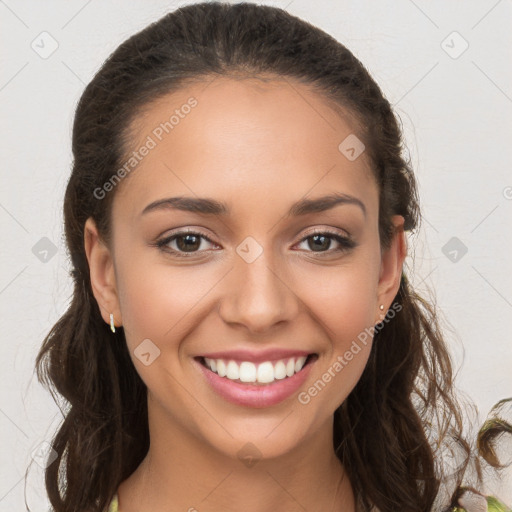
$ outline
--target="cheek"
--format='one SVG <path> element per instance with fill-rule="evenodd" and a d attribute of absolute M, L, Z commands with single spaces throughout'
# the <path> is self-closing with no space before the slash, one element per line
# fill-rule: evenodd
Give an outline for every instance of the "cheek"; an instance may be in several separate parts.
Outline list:
<path fill-rule="evenodd" d="M 318 396 L 323 410 L 334 411 L 346 398 L 358 382 L 368 360 L 372 344 L 376 314 L 375 307 L 377 275 L 371 265 L 353 266 L 324 271 L 321 278 L 314 280 L 315 286 L 310 286 L 307 294 L 305 288 L 301 293 L 309 310 L 315 314 L 317 324 L 322 326 L 325 335 L 329 341 L 329 348 L 320 362 L 315 383 L 305 393 L 302 404 Z"/>
<path fill-rule="evenodd" d="M 134 365 L 139 375 L 149 389 L 153 391 L 160 389 L 170 389 L 176 386 L 175 378 L 179 380 L 183 370 L 180 352 L 181 343 L 200 321 L 198 317 L 205 306 L 208 290 L 213 288 L 217 279 L 205 272 L 172 268 L 158 264 L 143 264 L 134 260 L 120 266 L 118 291 L 124 330 L 127 346 Z"/>
<path fill-rule="evenodd" d="M 363 261 L 361 264 L 353 264 L 335 268 L 327 268 L 321 269 L 310 275 L 307 281 L 297 285 L 301 288 L 300 295 L 309 310 L 314 312 L 326 329 L 326 334 L 337 348 L 342 349 L 345 344 L 366 328 L 375 324 L 377 319 L 376 305 L 377 283 L 377 277 L 374 265 Z"/>
<path fill-rule="evenodd" d="M 171 267 L 165 264 L 146 261 L 134 257 L 120 262 L 118 266 L 118 292 L 123 324 L 128 344 L 132 350 L 146 338 L 150 339 L 161 348 L 176 340 L 176 343 L 185 336 L 201 308 L 209 290 L 213 288 L 219 278 L 205 267 Z"/>

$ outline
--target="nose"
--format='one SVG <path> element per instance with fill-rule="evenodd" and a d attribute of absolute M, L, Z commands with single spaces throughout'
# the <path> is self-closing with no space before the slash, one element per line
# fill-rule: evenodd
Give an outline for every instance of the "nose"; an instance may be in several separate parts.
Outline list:
<path fill-rule="evenodd" d="M 235 258 L 234 267 L 224 282 L 221 301 L 218 312 L 225 323 L 243 325 L 249 331 L 255 333 L 263 333 L 271 329 L 274 325 L 289 322 L 298 314 L 300 307 L 300 302 L 290 283 L 289 272 L 286 272 L 284 266 L 280 261 L 278 266 L 267 254 L 271 252 L 264 250 L 256 260 L 248 262 L 236 254 Z"/>

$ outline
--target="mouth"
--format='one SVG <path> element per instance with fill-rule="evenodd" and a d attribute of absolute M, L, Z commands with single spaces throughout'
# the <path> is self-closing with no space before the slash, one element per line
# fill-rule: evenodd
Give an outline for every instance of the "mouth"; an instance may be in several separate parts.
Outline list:
<path fill-rule="evenodd" d="M 305 383 L 315 362 L 319 356 L 315 353 L 302 352 L 302 355 L 288 356 L 283 359 L 256 362 L 228 359 L 215 359 L 202 356 L 194 357 L 193 359 L 199 372 L 203 376 L 205 384 L 219 397 L 235 405 L 254 408 L 264 408 L 277 405 L 294 395 Z"/>
<path fill-rule="evenodd" d="M 210 372 L 222 378 L 238 384 L 244 384 L 250 387 L 258 386 L 268 386 L 278 381 L 283 381 L 289 379 L 302 372 L 319 358 L 317 353 L 311 353 L 305 356 L 297 356 L 265 361 L 254 363 L 250 361 L 245 361 L 223 358 L 215 359 L 202 356 L 195 357 L 194 359 Z"/>

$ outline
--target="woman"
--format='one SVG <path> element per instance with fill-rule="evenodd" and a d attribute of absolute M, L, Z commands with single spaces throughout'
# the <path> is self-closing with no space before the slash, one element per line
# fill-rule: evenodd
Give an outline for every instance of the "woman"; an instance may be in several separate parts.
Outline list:
<path fill-rule="evenodd" d="M 401 131 L 388 101 L 360 62 L 345 47 L 322 31 L 276 7 L 203 3 L 179 8 L 121 44 L 85 89 L 77 109 L 73 132 L 74 166 L 65 195 L 65 232 L 72 261 L 75 290 L 70 308 L 49 333 L 37 359 L 38 371 L 72 405 L 52 444 L 59 457 L 46 471 L 47 491 L 55 511 L 82 510 L 131 512 L 244 510 L 375 511 L 479 510 L 488 501 L 481 495 L 461 492 L 471 452 L 463 437 L 461 411 L 452 392 L 452 367 L 433 307 L 412 290 L 403 267 L 407 251 L 406 232 L 418 227 L 419 209 L 414 173 L 401 154 Z M 455 438 L 459 457 L 442 464 L 443 449 Z M 58 480 L 60 463 L 66 468 L 66 492 L 62 494 Z"/>

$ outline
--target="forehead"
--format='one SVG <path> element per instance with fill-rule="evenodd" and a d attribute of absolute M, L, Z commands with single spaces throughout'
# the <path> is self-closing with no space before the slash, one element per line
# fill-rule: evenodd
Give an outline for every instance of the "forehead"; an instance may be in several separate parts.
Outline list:
<path fill-rule="evenodd" d="M 123 165 L 132 160 L 133 165 L 125 165 L 126 176 L 117 187 L 114 208 L 124 215 L 135 216 L 150 202 L 170 195 L 205 196 L 219 198 L 231 204 L 242 203 L 257 199 L 277 203 L 290 203 L 308 194 L 316 195 L 337 191 L 360 196 L 376 195 L 375 184 L 364 152 L 354 160 L 349 160 L 340 148 L 340 144 L 356 135 L 357 128 L 351 117 L 341 115 L 319 94 L 310 87 L 295 80 L 278 78 L 269 79 L 217 77 L 185 86 L 153 102 L 135 117 L 130 127 L 130 142 Z"/>

